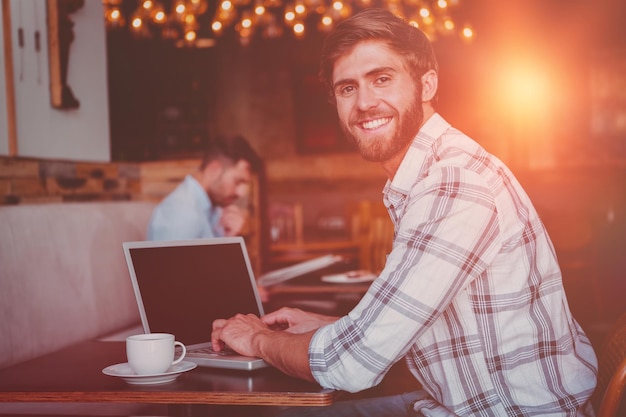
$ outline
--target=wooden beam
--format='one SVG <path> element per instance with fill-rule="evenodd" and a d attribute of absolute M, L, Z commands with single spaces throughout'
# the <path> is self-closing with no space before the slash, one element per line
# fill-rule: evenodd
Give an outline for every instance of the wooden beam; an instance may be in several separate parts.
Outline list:
<path fill-rule="evenodd" d="M 5 74 L 6 104 L 7 127 L 8 143 L 8 156 L 17 156 L 17 134 L 16 117 L 15 100 L 14 77 L 13 65 L 12 44 L 12 33 L 10 7 L 10 0 L 2 0 L 2 18 Z"/>

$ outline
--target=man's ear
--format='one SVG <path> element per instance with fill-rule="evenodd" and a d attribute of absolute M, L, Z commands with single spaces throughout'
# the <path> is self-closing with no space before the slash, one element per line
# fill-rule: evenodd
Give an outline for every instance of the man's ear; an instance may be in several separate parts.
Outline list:
<path fill-rule="evenodd" d="M 220 175 L 224 167 L 223 162 L 219 159 L 214 159 L 207 164 L 203 170 L 203 177 L 208 180 L 212 180 Z"/>
<path fill-rule="evenodd" d="M 438 73 L 434 70 L 430 70 L 424 74 L 421 79 L 422 85 L 422 102 L 430 102 L 435 96 L 437 91 L 438 85 Z"/>

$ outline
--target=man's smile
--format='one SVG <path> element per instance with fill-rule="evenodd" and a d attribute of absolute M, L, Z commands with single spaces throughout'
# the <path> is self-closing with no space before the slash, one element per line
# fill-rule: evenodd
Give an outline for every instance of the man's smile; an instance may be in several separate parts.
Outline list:
<path fill-rule="evenodd" d="M 362 129 L 367 130 L 374 130 L 380 127 L 389 123 L 390 123 L 393 118 L 391 117 L 382 117 L 384 118 L 379 118 L 371 120 L 368 120 L 364 122 L 359 122 L 358 124 Z"/>

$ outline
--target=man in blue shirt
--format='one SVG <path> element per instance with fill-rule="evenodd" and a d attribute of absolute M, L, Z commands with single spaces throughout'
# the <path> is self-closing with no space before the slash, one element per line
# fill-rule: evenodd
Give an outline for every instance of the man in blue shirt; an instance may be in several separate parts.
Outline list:
<path fill-rule="evenodd" d="M 204 238 L 239 235 L 245 223 L 247 212 L 235 203 L 247 198 L 253 172 L 259 172 L 261 168 L 261 160 L 246 140 L 240 136 L 220 137 L 211 140 L 198 170 L 188 175 L 155 209 L 148 225 L 147 236 L 148 240 L 166 240 Z"/>

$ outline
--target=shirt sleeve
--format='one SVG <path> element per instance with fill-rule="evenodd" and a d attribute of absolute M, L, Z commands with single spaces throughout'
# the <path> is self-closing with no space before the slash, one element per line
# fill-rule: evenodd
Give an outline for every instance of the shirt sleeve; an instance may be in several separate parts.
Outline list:
<path fill-rule="evenodd" d="M 205 219 L 197 212 L 184 206 L 176 207 L 173 209 L 167 206 L 158 206 L 154 211 L 150 222 L 148 226 L 148 240 L 163 240 L 192 239 L 204 237 L 214 237 L 208 234 L 212 232 L 207 220 Z"/>
<path fill-rule="evenodd" d="M 488 187 L 477 174 L 455 167 L 446 167 L 434 172 L 413 186 L 399 215 L 392 251 L 388 256 L 385 267 L 359 303 L 350 313 L 333 324 L 319 329 L 315 334 L 309 346 L 309 361 L 314 378 L 324 387 L 355 392 L 378 384 L 390 367 L 408 352 L 415 342 L 468 284 L 471 280 L 480 275 L 495 256 L 499 246 L 497 214 L 493 197 Z"/>

